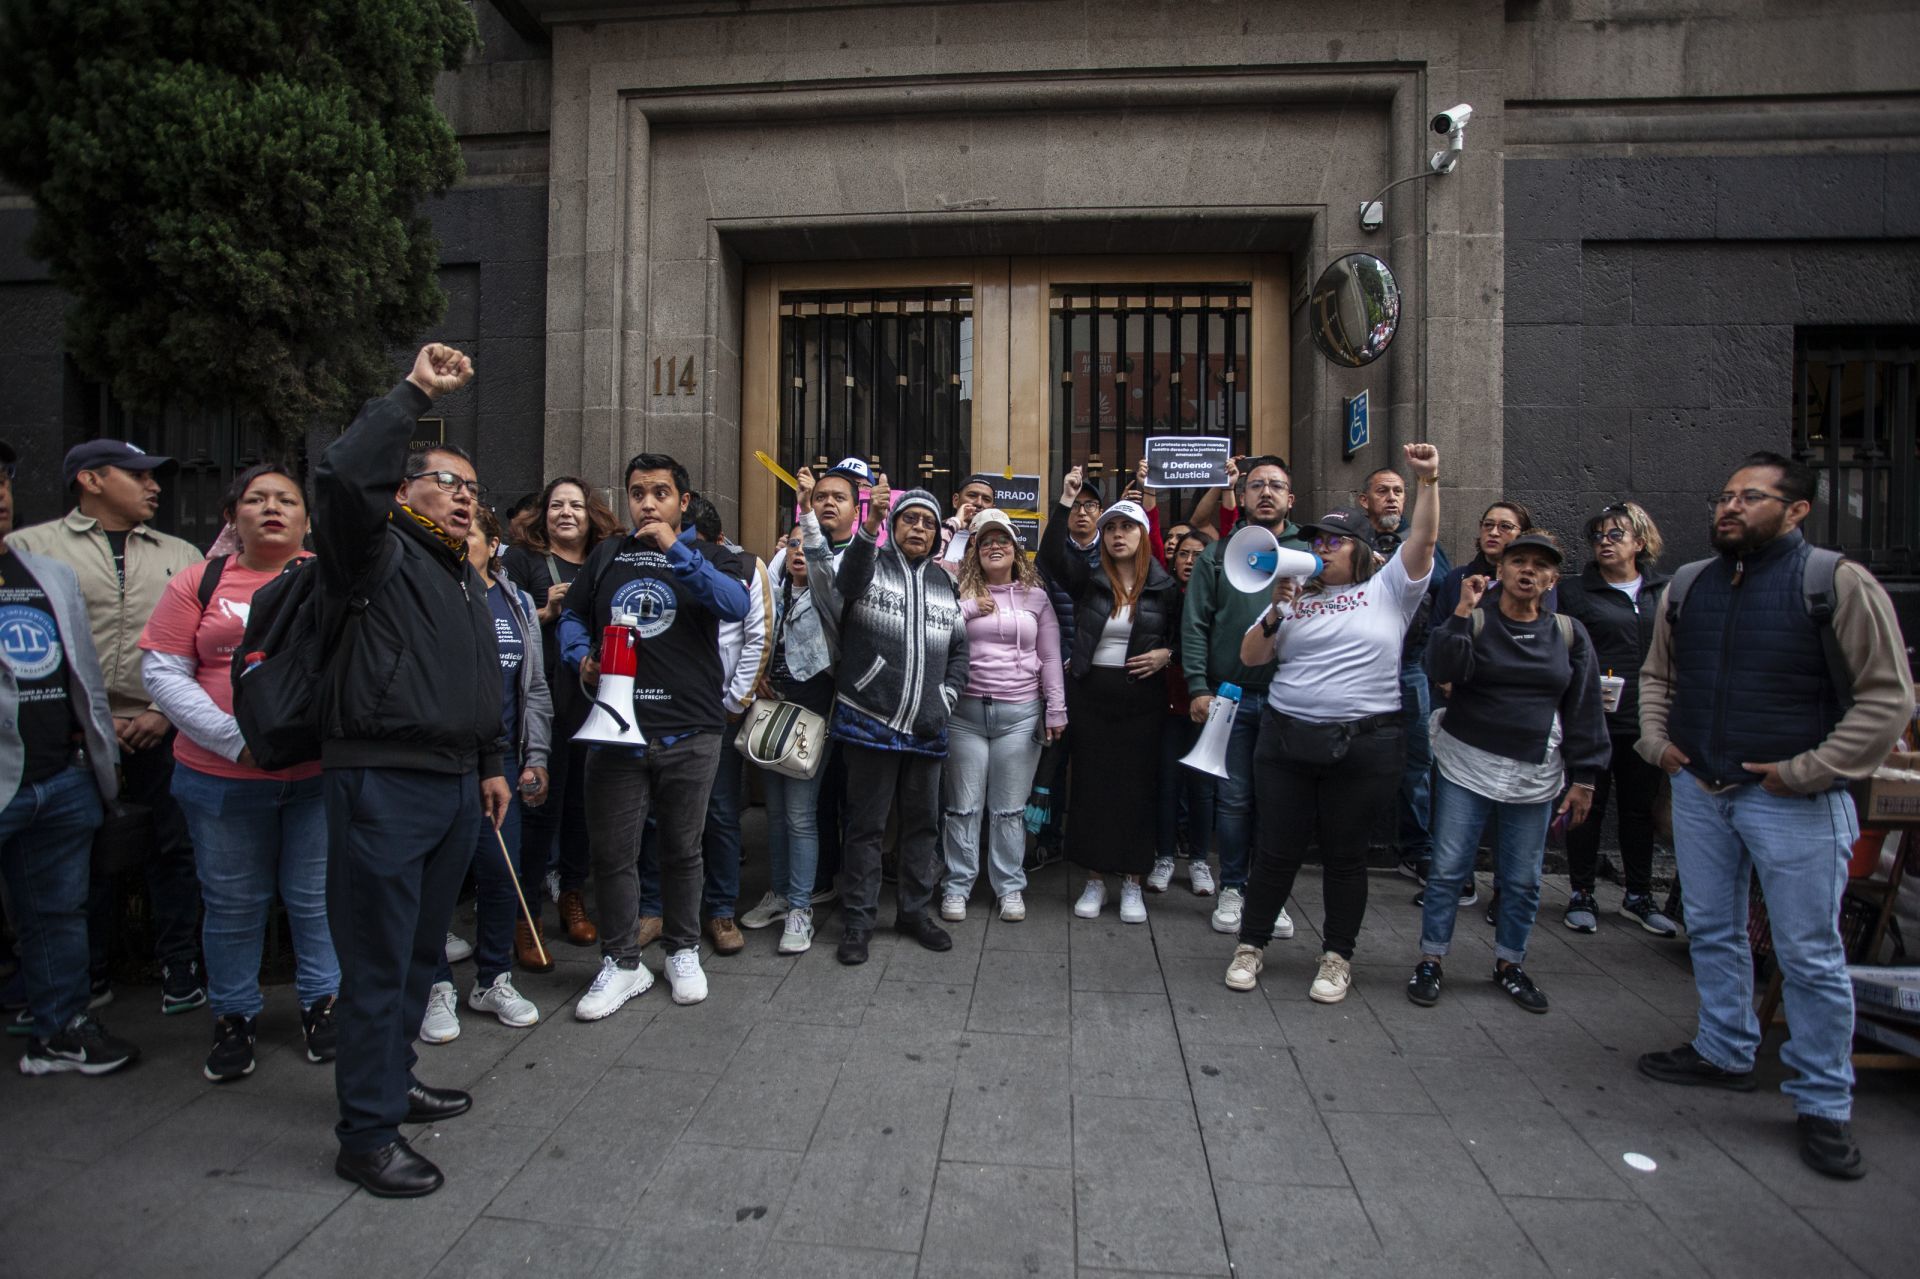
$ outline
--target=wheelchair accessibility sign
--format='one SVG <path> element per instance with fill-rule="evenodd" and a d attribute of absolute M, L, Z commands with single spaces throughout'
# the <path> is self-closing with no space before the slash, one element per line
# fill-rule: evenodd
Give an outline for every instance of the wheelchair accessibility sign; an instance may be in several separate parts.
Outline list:
<path fill-rule="evenodd" d="M 1357 396 L 1343 399 L 1345 432 L 1343 460 L 1351 460 L 1356 453 L 1367 446 L 1370 441 L 1369 393 L 1363 389 Z"/>

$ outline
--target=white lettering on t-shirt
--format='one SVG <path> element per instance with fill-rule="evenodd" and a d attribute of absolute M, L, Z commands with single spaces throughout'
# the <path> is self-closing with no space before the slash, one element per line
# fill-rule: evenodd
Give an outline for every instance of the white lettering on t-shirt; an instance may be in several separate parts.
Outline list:
<path fill-rule="evenodd" d="M 1401 709 L 1399 677 L 1403 639 L 1426 591 L 1431 574 L 1410 581 L 1396 553 L 1365 583 L 1320 590 L 1293 600 L 1273 640 L 1279 663 L 1269 693 L 1269 706 L 1282 713 L 1314 722 L 1342 722 Z"/>

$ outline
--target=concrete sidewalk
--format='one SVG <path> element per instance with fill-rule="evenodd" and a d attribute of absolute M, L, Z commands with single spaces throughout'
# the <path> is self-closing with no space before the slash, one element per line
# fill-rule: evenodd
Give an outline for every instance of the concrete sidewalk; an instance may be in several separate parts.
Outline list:
<path fill-rule="evenodd" d="M 1528 1016 L 1494 987 L 1484 905 L 1462 914 L 1444 1002 L 1428 1011 L 1404 999 L 1419 926 L 1407 881 L 1376 874 L 1351 997 L 1327 1008 L 1305 999 L 1318 949 L 1318 871 L 1303 879 L 1296 939 L 1270 947 L 1261 994 L 1234 994 L 1220 982 L 1232 948 L 1182 881 L 1150 903 L 1147 927 L 1070 917 L 1078 877 L 1058 866 L 1037 875 L 1024 924 L 1000 925 L 978 900 L 947 955 L 881 935 L 865 968 L 835 964 L 831 912 L 813 952 L 792 961 L 774 955 L 777 929 L 750 935 L 746 954 L 707 962 L 713 996 L 693 1009 L 671 1006 L 663 983 L 604 1023 L 575 1023 L 570 1010 L 598 955 L 560 944 L 556 972 L 521 981 L 545 1020 L 518 1032 L 464 1007 L 458 1041 L 420 1049 L 423 1080 L 473 1089 L 474 1112 L 414 1137 L 448 1174 L 446 1189 L 423 1202 L 380 1202 L 333 1178 L 331 1072 L 304 1061 L 291 989 L 271 989 L 255 1076 L 217 1089 L 199 1076 L 211 1029 L 205 1012 L 162 1019 L 156 990 L 126 987 L 104 1018 L 145 1052 L 137 1067 L 104 1079 L 0 1077 L 0 1254 L 9 1273 L 76 1275 L 574 1276 L 1325 1275 L 1911 1276 L 1920 1210 L 1920 1080 L 1864 1076 L 1855 1121 L 1872 1173 L 1859 1184 L 1827 1181 L 1801 1166 L 1771 1040 L 1755 1096 L 1659 1087 L 1633 1072 L 1635 1055 L 1687 1039 L 1695 1004 L 1684 951 L 1608 914 L 1598 936 L 1576 937 L 1559 926 L 1565 881 L 1551 882 L 1528 966 L 1554 1002 L 1549 1016 Z M 1649 1174 L 1624 1164 L 1628 1151 L 1658 1162 Z"/>

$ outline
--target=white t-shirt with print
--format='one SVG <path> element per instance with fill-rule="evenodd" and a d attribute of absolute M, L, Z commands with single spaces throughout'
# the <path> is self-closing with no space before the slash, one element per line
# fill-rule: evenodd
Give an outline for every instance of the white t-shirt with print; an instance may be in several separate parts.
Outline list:
<path fill-rule="evenodd" d="M 1365 583 L 1325 589 L 1291 601 L 1273 641 L 1279 664 L 1268 694 L 1269 706 L 1281 713 L 1311 722 L 1342 722 L 1401 710 L 1400 675 L 1403 639 L 1426 591 L 1431 573 L 1409 580 L 1401 556 L 1396 553 Z"/>

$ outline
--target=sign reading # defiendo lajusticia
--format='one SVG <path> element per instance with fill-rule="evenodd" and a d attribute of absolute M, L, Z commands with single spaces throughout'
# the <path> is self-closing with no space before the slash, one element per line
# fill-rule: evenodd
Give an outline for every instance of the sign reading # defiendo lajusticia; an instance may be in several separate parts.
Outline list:
<path fill-rule="evenodd" d="M 1146 439 L 1147 487 L 1157 489 L 1217 488 L 1226 484 L 1232 442 L 1224 437 L 1187 436 L 1151 436 Z"/>

